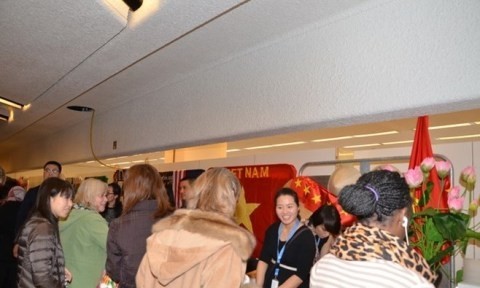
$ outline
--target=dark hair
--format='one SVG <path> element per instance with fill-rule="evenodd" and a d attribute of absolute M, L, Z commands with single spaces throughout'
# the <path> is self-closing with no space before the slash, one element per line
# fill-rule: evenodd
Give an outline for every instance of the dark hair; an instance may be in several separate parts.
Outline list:
<path fill-rule="evenodd" d="M 186 176 L 182 178 L 181 178 L 179 182 L 188 181 L 189 184 L 192 185 L 194 181 L 195 181 L 197 177 L 192 177 Z"/>
<path fill-rule="evenodd" d="M 123 185 L 124 195 L 123 210 L 122 214 L 124 215 L 130 212 L 136 204 L 141 201 L 155 199 L 157 203 L 157 208 L 153 216 L 155 218 L 161 218 L 171 213 L 175 209 L 171 206 L 164 183 L 159 173 L 156 168 L 149 164 L 138 164 L 129 168 L 126 174 L 126 177 Z"/>
<path fill-rule="evenodd" d="M 11 188 L 12 188 L 19 185 L 19 182 L 15 179 L 7 176 L 3 187 L 0 182 L 0 200 L 6 199 Z"/>
<path fill-rule="evenodd" d="M 357 217 L 359 221 L 371 218 L 375 216 L 377 221 L 382 222 L 385 217 L 392 216 L 396 210 L 408 207 L 413 203 L 409 192 L 409 188 L 405 181 L 398 172 L 394 172 L 386 170 L 375 170 L 362 175 L 355 184 L 346 186 L 340 191 L 339 198 L 339 203 L 345 211 Z"/>
<path fill-rule="evenodd" d="M 43 167 L 44 170 L 46 166 L 49 165 L 53 165 L 57 166 L 57 167 L 59 171 L 60 174 L 62 171 L 62 166 L 59 162 L 51 160 L 51 161 L 46 162 Z"/>
<path fill-rule="evenodd" d="M 309 224 L 315 227 L 319 225 L 324 225 L 326 231 L 327 231 L 333 235 L 339 235 L 341 228 L 341 220 L 340 215 L 336 208 L 332 205 L 323 205 L 313 212 L 309 219 Z"/>
<path fill-rule="evenodd" d="M 300 206 L 299 203 L 299 198 L 297 194 L 293 189 L 289 188 L 281 188 L 281 189 L 277 191 L 274 200 L 276 206 L 277 199 L 281 196 L 289 196 L 293 197 L 294 201 L 298 207 Z M 299 215 L 298 213 L 297 218 L 300 219 L 300 214 Z"/>
<path fill-rule="evenodd" d="M 113 182 L 108 184 L 108 187 L 111 187 L 114 195 L 118 197 L 115 198 L 115 207 L 121 207 L 122 205 L 122 203 L 120 199 L 121 195 L 122 189 L 118 183 L 117 182 Z"/>
<path fill-rule="evenodd" d="M 59 195 L 63 197 L 73 199 L 74 195 L 74 190 L 70 183 L 66 181 L 59 178 L 54 177 L 52 178 L 48 178 L 42 182 L 39 188 L 36 200 L 35 210 L 43 217 L 53 224 L 58 229 L 58 220 L 53 214 L 51 210 L 50 201 L 51 198 Z"/>

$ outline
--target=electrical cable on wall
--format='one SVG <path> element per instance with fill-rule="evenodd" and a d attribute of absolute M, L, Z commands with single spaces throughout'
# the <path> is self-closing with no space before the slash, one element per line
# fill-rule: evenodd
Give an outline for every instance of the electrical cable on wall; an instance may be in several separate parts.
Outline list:
<path fill-rule="evenodd" d="M 115 167 L 107 164 L 101 161 L 96 155 L 93 148 L 93 125 L 94 121 L 95 111 L 93 108 L 90 108 L 92 113 L 91 118 L 90 124 L 89 135 L 90 149 L 93 157 L 95 161 L 106 167 L 112 168 L 112 169 L 116 170 L 120 169 L 119 167 Z"/>

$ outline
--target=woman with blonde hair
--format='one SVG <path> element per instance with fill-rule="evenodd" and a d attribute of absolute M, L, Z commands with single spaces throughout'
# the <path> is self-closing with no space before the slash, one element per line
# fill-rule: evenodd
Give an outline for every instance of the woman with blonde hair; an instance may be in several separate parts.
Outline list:
<path fill-rule="evenodd" d="M 111 222 L 107 242 L 107 254 L 106 271 L 113 281 L 119 283 L 122 288 L 135 287 L 135 277 L 142 258 L 146 250 L 146 239 L 151 233 L 152 226 L 155 221 L 172 213 L 174 209 L 170 204 L 166 189 L 158 171 L 152 166 L 148 164 L 139 164 L 131 167 L 127 172 L 125 181 L 123 186 L 124 194 L 124 203 L 123 212 L 121 216 Z"/>
<path fill-rule="evenodd" d="M 198 177 L 194 182 L 193 190 L 195 209 L 179 209 L 172 215 L 156 223 L 153 227 L 153 235 L 147 239 L 147 251 L 141 262 L 136 278 L 137 287 L 240 287 L 244 279 L 246 270 L 246 262 L 255 247 L 255 237 L 245 229 L 239 226 L 233 219 L 237 201 L 242 190 L 239 180 L 227 168 L 211 168 Z"/>
<path fill-rule="evenodd" d="M 69 287 L 72 288 L 96 287 L 102 276 L 104 269 L 106 257 L 106 242 L 108 230 L 108 226 L 106 221 L 100 214 L 105 208 L 107 201 L 106 195 L 107 191 L 107 184 L 98 179 L 90 178 L 82 181 L 78 189 L 74 200 L 75 204 L 70 214 L 66 220 L 60 222 L 60 235 L 64 250 L 66 262 L 66 266 L 75 277 Z"/>

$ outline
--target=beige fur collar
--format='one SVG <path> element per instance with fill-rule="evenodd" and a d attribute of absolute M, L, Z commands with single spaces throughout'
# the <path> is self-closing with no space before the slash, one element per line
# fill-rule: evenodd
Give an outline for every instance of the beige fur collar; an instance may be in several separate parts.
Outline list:
<path fill-rule="evenodd" d="M 241 227 L 231 219 L 229 219 L 222 215 L 217 213 L 198 210 L 183 209 L 179 209 L 174 212 L 174 214 L 159 221 L 153 226 L 152 231 L 154 233 L 167 229 L 180 230 L 184 230 L 193 233 L 197 233 L 212 238 L 232 243 L 232 245 L 236 252 L 243 260 L 247 260 L 251 254 L 256 244 L 256 241 L 253 235 L 247 230 Z"/>

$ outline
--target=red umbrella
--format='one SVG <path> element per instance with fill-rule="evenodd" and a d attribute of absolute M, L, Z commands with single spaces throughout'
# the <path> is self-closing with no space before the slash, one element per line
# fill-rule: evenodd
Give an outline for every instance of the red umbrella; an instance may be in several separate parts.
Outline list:
<path fill-rule="evenodd" d="M 415 135 L 410 158 L 409 169 L 412 169 L 420 165 L 425 158 L 429 157 L 433 157 L 433 153 L 430 138 L 428 127 L 429 127 L 428 116 L 418 117 Z M 442 209 L 447 208 L 447 194 L 445 191 L 441 191 L 440 183 L 435 166 L 430 172 L 429 180 L 433 183 L 433 188 L 430 195 L 430 200 L 425 207 L 429 207 Z M 420 197 L 423 192 L 421 187 L 416 190 L 416 197 Z M 449 184 L 445 183 L 444 190 L 448 188 Z M 448 178 L 446 182 L 448 182 Z"/>

